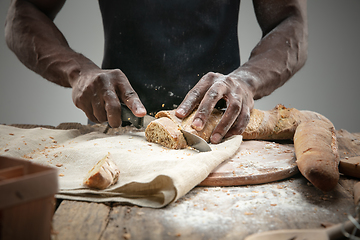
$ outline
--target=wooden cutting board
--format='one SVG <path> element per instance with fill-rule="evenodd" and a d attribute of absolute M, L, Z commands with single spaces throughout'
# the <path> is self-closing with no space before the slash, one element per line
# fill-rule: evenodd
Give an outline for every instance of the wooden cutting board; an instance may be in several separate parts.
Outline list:
<path fill-rule="evenodd" d="M 199 184 L 199 186 L 231 186 L 242 185 L 259 184 L 281 180 L 292 176 L 299 172 L 296 163 L 293 144 L 282 144 L 266 141 L 249 140 L 242 143 L 239 150 L 235 156 L 219 165 L 216 169 L 214 169 L 204 181 Z"/>

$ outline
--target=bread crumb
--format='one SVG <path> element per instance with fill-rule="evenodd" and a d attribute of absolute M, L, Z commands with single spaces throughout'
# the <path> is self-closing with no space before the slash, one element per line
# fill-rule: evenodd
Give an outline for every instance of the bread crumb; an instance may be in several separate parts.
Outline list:
<path fill-rule="evenodd" d="M 127 240 L 131 239 L 131 234 L 129 233 L 125 233 L 124 235 L 123 233 L 123 238 Z"/>
<path fill-rule="evenodd" d="M 272 149 L 272 144 L 266 144 L 265 147 L 265 149 Z"/>
<path fill-rule="evenodd" d="M 62 167 L 64 165 L 59 163 L 55 165 L 57 166 L 55 167 Z"/>
<path fill-rule="evenodd" d="M 249 212 L 245 212 L 244 215 L 253 215 L 253 213 Z"/>
<path fill-rule="evenodd" d="M 65 175 L 62 173 L 59 174 L 60 178 L 61 177 Z"/>

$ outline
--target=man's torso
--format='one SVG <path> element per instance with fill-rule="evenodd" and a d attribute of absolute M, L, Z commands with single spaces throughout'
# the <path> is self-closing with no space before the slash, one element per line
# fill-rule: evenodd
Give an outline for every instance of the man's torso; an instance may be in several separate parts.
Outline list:
<path fill-rule="evenodd" d="M 228 74 L 240 65 L 237 31 L 239 7 L 239 1 L 227 0 L 199 0 L 185 1 L 175 0 L 171 1 L 159 0 L 125 1 L 113 0 L 99 0 L 103 20 L 105 36 L 105 51 L 102 68 L 107 69 L 118 68 L 124 72 L 150 114 L 163 109 L 172 109 L 180 103 L 187 93 L 198 81 L 203 75 L 210 71 Z"/>

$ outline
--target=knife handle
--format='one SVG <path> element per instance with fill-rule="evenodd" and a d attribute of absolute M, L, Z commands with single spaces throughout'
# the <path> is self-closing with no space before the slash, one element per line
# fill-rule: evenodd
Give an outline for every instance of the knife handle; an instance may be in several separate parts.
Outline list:
<path fill-rule="evenodd" d="M 126 126 L 132 124 L 138 129 L 142 127 L 143 125 L 144 118 L 142 117 L 136 117 L 132 112 L 125 104 L 121 103 L 121 114 L 122 126 Z"/>

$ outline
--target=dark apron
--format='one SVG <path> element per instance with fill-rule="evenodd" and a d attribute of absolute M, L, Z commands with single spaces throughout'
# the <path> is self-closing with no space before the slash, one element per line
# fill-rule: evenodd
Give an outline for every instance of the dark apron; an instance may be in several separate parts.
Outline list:
<path fill-rule="evenodd" d="M 240 66 L 240 61 L 237 32 L 239 8 L 240 1 L 228 0 L 191 0 L 187 1 L 173 0 L 99 0 L 103 21 L 105 37 L 105 50 L 102 69 L 113 69 L 118 68 L 124 72 L 149 113 L 154 113 L 164 109 L 172 109 L 179 105 L 187 93 L 199 80 L 205 74 L 211 71 L 228 74 Z"/>

